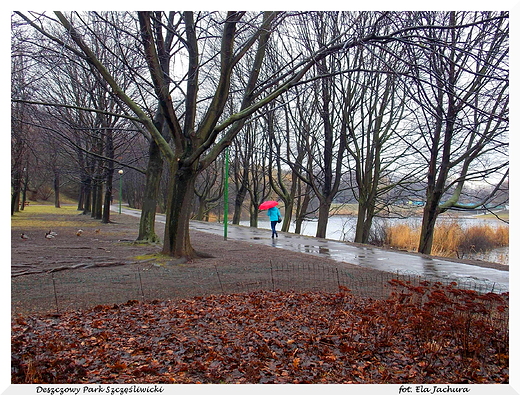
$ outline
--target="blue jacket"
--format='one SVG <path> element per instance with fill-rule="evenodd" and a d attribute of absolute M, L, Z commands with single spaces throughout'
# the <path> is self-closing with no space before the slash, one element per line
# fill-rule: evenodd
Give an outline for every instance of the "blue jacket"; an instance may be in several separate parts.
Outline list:
<path fill-rule="evenodd" d="M 267 214 L 270 219 L 270 221 L 278 221 L 279 218 L 281 218 L 281 214 L 279 209 L 277 208 L 279 207 L 273 207 L 269 209 L 268 208 Z"/>

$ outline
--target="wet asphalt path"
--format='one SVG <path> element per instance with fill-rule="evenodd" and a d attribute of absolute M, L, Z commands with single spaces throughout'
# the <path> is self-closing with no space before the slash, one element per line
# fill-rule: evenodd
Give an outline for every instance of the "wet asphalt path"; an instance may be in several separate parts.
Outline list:
<path fill-rule="evenodd" d="M 468 283 L 483 284 L 497 292 L 507 292 L 509 288 L 509 271 L 489 268 L 445 260 L 417 254 L 386 250 L 371 246 L 360 246 L 338 241 L 280 232 L 278 238 L 271 239 L 271 230 L 232 225 L 228 225 L 228 240 L 238 240 L 253 243 L 258 243 L 298 252 L 328 257 L 337 261 L 394 273 L 407 273 L 422 276 L 432 280 L 454 281 L 460 284 Z M 190 221 L 190 229 L 216 234 L 224 235 L 223 224 L 197 221 Z M 141 212 L 122 207 L 122 213 L 139 217 Z M 165 215 L 157 214 L 156 221 L 164 223 Z M 119 208 L 114 205 L 113 210 L 117 212 Z"/>

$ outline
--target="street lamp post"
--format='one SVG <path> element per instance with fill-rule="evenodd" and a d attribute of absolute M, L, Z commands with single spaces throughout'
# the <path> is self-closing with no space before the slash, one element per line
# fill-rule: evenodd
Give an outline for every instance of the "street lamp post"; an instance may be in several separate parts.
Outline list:
<path fill-rule="evenodd" d="M 122 198 L 122 176 L 124 172 L 121 168 L 118 172 L 120 176 L 119 195 L 119 214 L 121 214 Z"/>

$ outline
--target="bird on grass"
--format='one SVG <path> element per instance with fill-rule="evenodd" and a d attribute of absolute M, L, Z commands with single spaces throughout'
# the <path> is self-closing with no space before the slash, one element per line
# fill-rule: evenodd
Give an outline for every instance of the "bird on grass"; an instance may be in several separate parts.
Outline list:
<path fill-rule="evenodd" d="M 76 236 L 79 236 L 77 237 L 82 236 L 80 235 L 84 232 L 82 231 L 84 230 L 80 229 L 76 232 Z"/>
<path fill-rule="evenodd" d="M 48 234 L 54 236 L 55 238 L 58 234 L 55 232 L 51 230 L 49 230 Z"/>
<path fill-rule="evenodd" d="M 26 240 L 30 239 L 29 238 L 25 233 L 21 233 L 21 239 Z"/>
<path fill-rule="evenodd" d="M 55 236 L 51 234 L 46 232 L 45 237 L 47 239 L 53 239 Z"/>

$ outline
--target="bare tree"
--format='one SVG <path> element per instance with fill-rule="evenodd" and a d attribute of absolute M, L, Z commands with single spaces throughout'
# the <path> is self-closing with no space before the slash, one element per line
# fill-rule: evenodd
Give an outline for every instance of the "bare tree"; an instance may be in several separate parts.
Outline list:
<path fill-rule="evenodd" d="M 417 83 L 414 97 L 417 103 L 417 119 L 422 142 L 419 153 L 427 164 L 427 183 L 420 241 L 418 251 L 429 255 L 432 247 L 434 228 L 438 215 L 450 209 L 473 209 L 484 205 L 507 177 L 508 87 L 508 22 L 506 18 L 493 18 L 506 13 L 450 12 L 446 13 L 425 13 L 420 15 L 430 24 L 441 23 L 448 27 L 467 26 L 461 29 L 429 30 L 426 39 L 428 43 L 422 47 L 410 48 L 416 60 L 415 75 Z M 496 186 L 492 194 L 481 201 L 467 205 L 458 202 L 467 183 L 496 175 Z M 476 24 L 481 19 L 488 22 Z"/>
<path fill-rule="evenodd" d="M 11 108 L 11 215 L 23 208 L 25 203 L 25 192 L 27 187 L 29 174 L 28 171 L 28 161 L 30 133 L 29 126 L 25 121 L 30 115 L 30 107 L 22 103 L 12 103 Z M 16 24 L 12 24 L 12 29 L 13 33 L 11 51 L 12 60 L 11 65 L 11 85 L 12 95 L 21 98 L 28 99 L 32 93 L 31 86 L 27 80 L 29 74 L 28 70 L 31 66 L 29 60 L 25 54 L 25 47 L 24 40 L 20 33 Z"/>
<path fill-rule="evenodd" d="M 317 121 L 306 143 L 308 152 L 308 159 L 313 162 L 312 167 L 312 172 L 304 172 L 309 169 L 298 164 L 299 170 L 298 176 L 313 188 L 314 193 L 319 202 L 316 237 L 326 237 L 326 232 L 331 204 L 338 192 L 341 184 L 343 163 L 347 140 L 344 127 L 339 126 L 343 123 L 335 110 L 340 104 L 334 88 L 334 75 L 340 71 L 333 56 L 320 59 L 315 65 L 315 75 L 320 77 L 313 82 L 314 86 L 312 111 L 300 115 L 307 118 L 316 117 Z M 330 38 L 340 35 L 341 16 L 339 12 L 315 13 L 308 23 L 301 23 L 299 27 L 306 46 L 309 52 L 325 48 Z M 294 166 L 292 170 L 297 170 Z"/>
<path fill-rule="evenodd" d="M 401 142 L 406 131 L 401 122 L 405 116 L 405 104 L 407 97 L 399 77 L 403 67 L 402 63 L 393 56 L 388 56 L 388 48 L 383 51 L 375 47 L 370 49 L 361 48 L 345 58 L 344 62 L 353 70 L 363 70 L 346 74 L 344 78 L 338 79 L 337 88 L 342 98 L 343 125 L 348 136 L 346 148 L 348 153 L 347 162 L 348 174 L 353 176 L 352 187 L 353 193 L 358 203 L 358 213 L 354 241 L 360 243 L 368 243 L 374 218 L 392 204 L 390 191 L 406 181 L 418 170 L 409 160 L 410 147 Z M 393 49 L 393 54 L 397 53 L 397 49 Z"/>
<path fill-rule="evenodd" d="M 249 188 L 252 156 L 254 147 L 254 141 L 253 125 L 246 125 L 231 147 L 233 150 L 233 159 L 231 163 L 231 178 L 235 186 L 236 191 L 234 203 L 234 210 L 232 223 L 238 225 L 240 222 L 243 206 L 247 196 Z"/>

